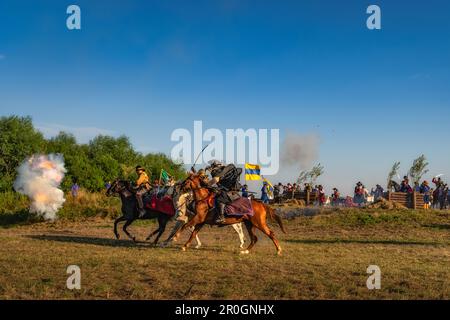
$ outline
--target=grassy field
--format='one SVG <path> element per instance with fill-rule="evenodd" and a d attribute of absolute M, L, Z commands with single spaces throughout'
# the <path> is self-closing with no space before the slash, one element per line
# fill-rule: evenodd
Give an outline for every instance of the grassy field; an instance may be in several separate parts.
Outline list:
<path fill-rule="evenodd" d="M 284 222 L 289 234 L 282 234 L 278 227 L 272 226 L 280 240 L 284 251 L 282 256 L 277 256 L 273 244 L 259 232 L 259 241 L 250 255 L 239 255 L 237 234 L 230 228 L 204 228 L 200 235 L 204 244 L 202 248 L 182 252 L 179 248 L 188 235 L 183 235 L 179 242 L 168 248 L 154 248 L 148 243 L 133 243 L 129 240 L 113 240 L 112 219 L 102 211 L 101 217 L 74 218 L 69 215 L 54 223 L 34 221 L 23 212 L 12 214 L 2 213 L 0 223 L 0 299 L 275 299 L 450 299 L 450 212 L 398 210 L 353 210 L 319 211 L 315 216 L 301 216 Z M 70 291 L 66 287 L 66 268 L 73 263 L 81 267 L 81 290 Z M 372 264 L 379 265 L 382 273 L 380 290 L 367 290 L 367 267 Z M 155 224 L 138 222 L 128 229 L 143 240 Z"/>

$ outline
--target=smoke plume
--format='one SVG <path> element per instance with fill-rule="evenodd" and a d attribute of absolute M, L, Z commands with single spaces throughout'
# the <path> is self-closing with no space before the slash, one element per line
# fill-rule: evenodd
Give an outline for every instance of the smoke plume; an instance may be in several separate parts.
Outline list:
<path fill-rule="evenodd" d="M 285 138 L 283 143 L 282 150 L 282 154 L 281 159 L 284 164 L 290 166 L 295 165 L 299 165 L 303 170 L 312 166 L 314 161 L 318 160 L 318 154 L 319 144 L 320 140 L 318 135 L 314 134 L 301 135 L 294 133 L 288 133 Z"/>
<path fill-rule="evenodd" d="M 30 212 L 43 216 L 47 220 L 55 220 L 57 211 L 62 207 L 65 200 L 63 191 L 59 187 L 66 171 L 64 167 L 64 161 L 62 155 L 58 154 L 51 154 L 47 155 L 34 155 L 27 159 L 19 166 L 16 180 L 14 183 L 14 189 L 18 192 L 28 196 L 31 199 Z"/>

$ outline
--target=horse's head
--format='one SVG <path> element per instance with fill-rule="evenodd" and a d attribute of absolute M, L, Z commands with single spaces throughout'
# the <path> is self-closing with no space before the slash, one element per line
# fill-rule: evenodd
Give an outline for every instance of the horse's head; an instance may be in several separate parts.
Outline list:
<path fill-rule="evenodd" d="M 190 173 L 189 175 L 181 185 L 181 189 L 183 192 L 187 192 L 200 189 L 207 186 L 207 177 L 203 175 L 201 175 L 194 173 Z"/>
<path fill-rule="evenodd" d="M 111 185 L 107 190 L 106 193 L 107 196 L 111 196 L 111 195 L 120 193 L 124 190 L 126 190 L 128 186 L 126 181 L 121 180 L 117 178 Z"/>

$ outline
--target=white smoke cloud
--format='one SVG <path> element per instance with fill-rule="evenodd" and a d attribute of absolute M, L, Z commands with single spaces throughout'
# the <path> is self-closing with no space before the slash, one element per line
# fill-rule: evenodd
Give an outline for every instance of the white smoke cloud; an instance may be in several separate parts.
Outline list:
<path fill-rule="evenodd" d="M 317 134 L 310 134 L 302 135 L 294 133 L 288 133 L 285 138 L 282 147 L 282 154 L 281 159 L 284 164 L 289 166 L 296 165 L 300 166 L 301 169 L 305 169 L 310 168 L 313 164 L 318 158 L 320 138 Z"/>
<path fill-rule="evenodd" d="M 60 184 L 64 177 L 66 170 L 64 167 L 64 161 L 62 155 L 58 154 L 50 154 L 48 155 L 34 155 L 27 159 L 19 166 L 16 180 L 14 183 L 14 189 L 18 192 L 28 196 L 31 199 L 30 212 L 39 214 L 47 220 L 52 220 L 56 219 L 56 213 L 62 206 L 65 201 L 63 190 L 59 189 Z"/>

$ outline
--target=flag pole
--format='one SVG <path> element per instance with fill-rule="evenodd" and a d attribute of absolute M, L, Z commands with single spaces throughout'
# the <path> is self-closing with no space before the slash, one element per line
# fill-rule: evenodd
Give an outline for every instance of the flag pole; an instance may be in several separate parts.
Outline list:
<path fill-rule="evenodd" d="M 158 182 L 158 186 L 157 193 L 159 193 L 160 186 L 161 182 L 162 168 L 160 171 L 160 174 Z"/>

